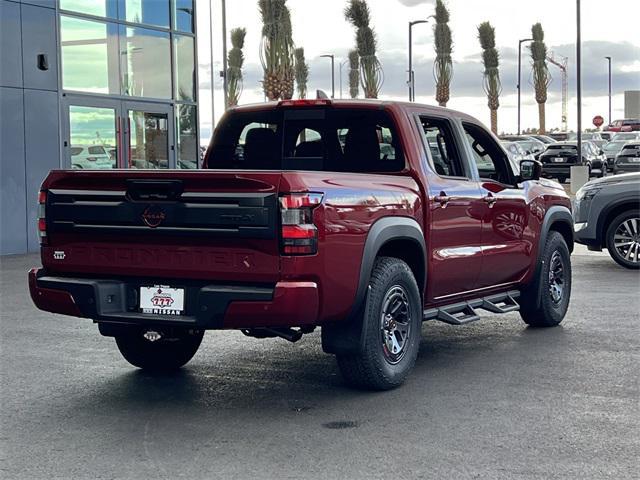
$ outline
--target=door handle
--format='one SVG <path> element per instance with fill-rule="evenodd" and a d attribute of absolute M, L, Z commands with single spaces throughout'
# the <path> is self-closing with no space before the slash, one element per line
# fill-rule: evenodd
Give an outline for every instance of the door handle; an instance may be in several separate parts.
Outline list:
<path fill-rule="evenodd" d="M 451 198 L 449 196 L 448 197 L 444 191 L 441 191 L 439 195 L 435 196 L 434 195 L 433 201 L 439 203 L 442 208 L 446 208 L 446 207 L 449 202 Z"/>
<path fill-rule="evenodd" d="M 487 196 L 483 197 L 483 200 L 488 204 L 489 208 L 492 208 L 495 203 L 497 202 L 498 198 L 493 195 L 494 194 L 488 193 Z"/>

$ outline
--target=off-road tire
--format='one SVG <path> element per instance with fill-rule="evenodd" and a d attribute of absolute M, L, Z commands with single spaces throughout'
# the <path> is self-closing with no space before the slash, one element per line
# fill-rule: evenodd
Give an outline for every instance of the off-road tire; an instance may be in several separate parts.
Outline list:
<path fill-rule="evenodd" d="M 373 390 L 387 390 L 397 387 L 403 383 L 414 365 L 418 354 L 421 337 L 422 314 L 421 297 L 414 275 L 408 265 L 402 260 L 391 257 L 378 257 L 376 261 L 370 278 L 368 295 L 362 313 L 363 331 L 364 339 L 362 347 L 357 354 L 337 355 L 337 360 L 341 373 L 348 384 L 358 388 Z M 384 303 L 393 290 L 400 286 L 407 300 L 408 319 L 406 323 L 409 327 L 403 355 L 395 364 L 388 359 L 389 351 L 384 345 L 382 328 Z"/>
<path fill-rule="evenodd" d="M 145 330 L 136 329 L 129 333 L 115 337 L 116 344 L 123 357 L 132 365 L 145 370 L 154 371 L 170 371 L 178 369 L 190 361 L 197 351 L 201 343 L 205 331 L 199 330 L 188 330 L 173 332 L 157 341 L 151 342 L 143 337 Z"/>
<path fill-rule="evenodd" d="M 567 178 L 568 177 L 562 176 L 558 176 L 557 179 L 560 184 L 564 184 L 566 182 Z"/>
<path fill-rule="evenodd" d="M 613 220 L 609 225 L 606 232 L 606 246 L 611 257 L 620 265 L 629 269 L 640 269 L 640 262 L 631 261 L 626 259 L 614 246 L 614 237 L 617 229 L 625 222 L 632 219 L 640 219 L 640 214 L 638 211 L 630 210 L 620 214 L 616 217 Z M 640 222 L 637 222 L 635 227 L 640 228 Z M 635 259 L 635 249 L 632 253 Z"/>
<path fill-rule="evenodd" d="M 559 232 L 549 231 L 540 259 L 541 263 L 537 278 L 532 281 L 528 287 L 524 289 L 519 300 L 520 304 L 520 314 L 525 323 L 533 327 L 551 327 L 559 325 L 565 317 L 570 302 L 571 286 L 571 268 L 570 253 L 564 238 Z M 555 301 L 552 295 L 552 279 L 550 275 L 551 263 L 558 260 L 553 258 L 556 253 L 562 263 L 564 279 L 562 296 L 559 301 Z"/>

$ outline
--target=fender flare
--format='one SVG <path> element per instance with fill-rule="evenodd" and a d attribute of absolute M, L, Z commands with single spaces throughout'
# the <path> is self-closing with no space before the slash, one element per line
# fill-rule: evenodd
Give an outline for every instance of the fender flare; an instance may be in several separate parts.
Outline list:
<path fill-rule="evenodd" d="M 351 311 L 347 318 L 339 323 L 324 325 L 322 329 L 322 343 L 323 349 L 326 353 L 341 354 L 352 354 L 362 349 L 365 331 L 361 322 L 356 321 L 366 301 L 369 283 L 375 260 L 381 248 L 390 241 L 397 240 L 408 240 L 416 243 L 422 252 L 425 269 L 422 282 L 418 285 L 421 295 L 424 294 L 427 273 L 426 264 L 426 244 L 422 228 L 415 219 L 408 217 L 390 216 L 381 218 L 374 223 L 367 234 L 361 260 L 358 284 Z"/>
<path fill-rule="evenodd" d="M 567 207 L 559 205 L 554 205 L 549 208 L 545 214 L 541 227 L 536 258 L 536 266 L 533 277 L 531 281 L 531 287 L 535 289 L 536 295 L 536 306 L 539 307 L 541 299 L 540 284 L 539 280 L 541 267 L 543 262 L 541 258 L 547 238 L 553 224 L 558 222 L 566 224 L 573 238 L 574 232 L 573 224 L 574 224 L 572 213 Z M 571 245 L 567 245 L 572 252 L 574 243 L 572 239 Z"/>

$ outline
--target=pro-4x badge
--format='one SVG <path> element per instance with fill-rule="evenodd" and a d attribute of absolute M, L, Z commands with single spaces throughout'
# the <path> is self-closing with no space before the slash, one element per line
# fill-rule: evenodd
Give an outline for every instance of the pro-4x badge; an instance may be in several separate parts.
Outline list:
<path fill-rule="evenodd" d="M 53 256 L 54 259 L 57 260 L 64 260 L 66 256 L 64 251 L 54 251 Z"/>

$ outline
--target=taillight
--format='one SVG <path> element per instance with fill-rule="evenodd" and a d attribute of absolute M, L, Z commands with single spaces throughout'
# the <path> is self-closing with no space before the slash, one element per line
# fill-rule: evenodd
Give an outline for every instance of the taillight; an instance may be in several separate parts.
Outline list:
<path fill-rule="evenodd" d="M 41 246 L 47 244 L 46 218 L 46 209 L 47 191 L 40 191 L 38 197 L 38 217 L 37 221 L 38 229 L 38 234 L 40 241 Z"/>
<path fill-rule="evenodd" d="M 286 255 L 311 255 L 317 253 L 318 247 L 318 231 L 313 222 L 313 209 L 320 205 L 322 201 L 323 195 L 318 193 L 294 193 L 282 195 L 280 198 L 282 253 Z"/>

